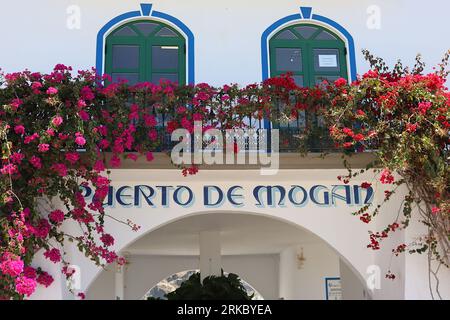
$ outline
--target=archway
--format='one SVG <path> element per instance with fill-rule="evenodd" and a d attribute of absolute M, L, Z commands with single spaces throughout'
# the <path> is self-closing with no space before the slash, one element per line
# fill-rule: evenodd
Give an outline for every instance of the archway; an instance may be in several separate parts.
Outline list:
<path fill-rule="evenodd" d="M 180 286 L 182 282 L 186 281 L 189 277 L 195 273 L 197 273 L 201 270 L 198 269 L 194 270 L 186 270 L 178 272 L 167 277 L 163 279 L 154 286 L 144 295 L 143 300 L 147 299 L 149 297 L 156 298 L 165 299 L 165 294 L 169 293 L 175 290 Z M 263 296 L 256 290 L 253 286 L 243 279 L 241 281 L 246 291 L 249 296 L 253 296 L 253 300 L 264 300 Z M 227 272 L 223 272 L 225 276 L 229 274 Z"/>
<path fill-rule="evenodd" d="M 130 262 L 121 276 L 125 288 L 123 292 L 123 299 L 140 299 L 154 286 L 167 277 L 182 270 L 198 269 L 199 261 L 198 232 L 205 230 L 220 230 L 222 246 L 222 261 L 224 270 L 237 274 L 249 283 L 267 299 L 327 299 L 326 283 L 328 278 L 341 278 L 341 269 L 343 265 L 351 272 L 351 282 L 358 282 L 358 287 L 351 290 L 363 290 L 358 293 L 363 299 L 366 292 L 360 277 L 339 253 L 328 245 L 325 241 L 308 231 L 291 223 L 270 217 L 248 213 L 213 212 L 196 214 L 178 219 L 145 234 L 122 250 Z M 117 289 L 114 285 L 117 276 L 113 267 L 103 272 L 93 282 L 87 292 L 88 299 L 113 299 Z M 105 291 L 105 287 L 109 287 L 109 293 Z"/>

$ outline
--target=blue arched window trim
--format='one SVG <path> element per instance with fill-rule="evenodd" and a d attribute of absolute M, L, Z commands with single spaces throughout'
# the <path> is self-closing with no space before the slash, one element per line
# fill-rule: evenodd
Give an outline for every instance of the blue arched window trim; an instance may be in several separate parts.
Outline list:
<path fill-rule="evenodd" d="M 172 16 L 162 12 L 152 10 L 152 4 L 140 4 L 141 10 L 128 12 L 120 15 L 112 19 L 101 28 L 97 34 L 96 57 L 96 69 L 98 74 L 102 74 L 104 70 L 104 47 L 105 35 L 113 28 L 123 21 L 141 17 L 152 17 L 169 22 L 180 29 L 187 38 L 188 47 L 187 50 L 187 83 L 191 84 L 195 84 L 195 72 L 194 43 L 194 36 L 190 29 L 180 20 Z"/>
<path fill-rule="evenodd" d="M 300 12 L 298 13 L 287 16 L 278 20 L 268 27 L 263 33 L 261 37 L 261 50 L 262 72 L 262 80 L 265 80 L 269 78 L 269 58 L 268 45 L 269 37 L 278 29 L 284 25 L 291 22 L 296 21 L 312 22 L 317 21 L 329 26 L 339 32 L 346 39 L 348 47 L 350 80 L 354 82 L 357 78 L 356 61 L 354 40 L 350 33 L 342 26 L 338 23 L 326 17 L 312 13 L 312 7 L 300 7 Z M 271 125 L 269 120 L 265 119 L 264 123 L 265 129 L 270 129 Z"/>
<path fill-rule="evenodd" d="M 312 7 L 300 7 L 300 13 L 290 15 L 280 19 L 268 27 L 263 33 L 261 39 L 262 76 L 263 81 L 269 77 L 269 61 L 268 44 L 269 36 L 276 30 L 289 22 L 296 21 L 312 22 L 317 21 L 329 26 L 339 32 L 346 39 L 348 47 L 350 76 L 351 81 L 356 80 L 357 76 L 354 40 L 350 33 L 342 26 L 336 22 L 326 17 L 312 13 Z"/>

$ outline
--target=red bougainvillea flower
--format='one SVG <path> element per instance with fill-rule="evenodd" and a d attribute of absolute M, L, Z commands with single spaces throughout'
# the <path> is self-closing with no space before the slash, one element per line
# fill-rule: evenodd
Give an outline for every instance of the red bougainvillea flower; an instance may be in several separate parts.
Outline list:
<path fill-rule="evenodd" d="M 421 102 L 420 104 L 419 102 L 418 109 L 419 113 L 422 113 L 420 114 L 425 115 L 430 108 L 431 108 L 432 104 L 431 102 Z"/>
<path fill-rule="evenodd" d="M 334 83 L 336 87 L 341 87 L 346 85 L 347 84 L 347 80 L 343 78 L 340 78 L 336 80 L 335 79 Z"/>
<path fill-rule="evenodd" d="M 360 141 L 364 140 L 364 135 L 360 133 L 353 136 L 353 137 L 355 141 Z"/>
<path fill-rule="evenodd" d="M 436 215 L 441 211 L 440 208 L 434 206 L 433 208 L 432 206 L 432 214 L 435 215 Z"/>
<path fill-rule="evenodd" d="M 106 246 L 110 246 L 114 245 L 114 238 L 109 234 L 105 234 L 107 233 L 103 234 L 100 238 L 100 239 L 103 243 Z"/>
<path fill-rule="evenodd" d="M 55 263 L 60 262 L 61 260 L 61 254 L 59 250 L 55 248 L 48 250 L 44 252 L 44 257 Z"/>
<path fill-rule="evenodd" d="M 54 281 L 53 277 L 46 272 L 41 272 L 38 276 L 36 280 L 37 282 L 38 283 L 46 287 L 46 288 L 50 286 Z"/>
<path fill-rule="evenodd" d="M 58 224 L 59 223 L 63 222 L 65 217 L 64 213 L 60 210 L 53 210 L 49 215 L 49 217 L 50 221 L 51 221 Z"/>
<path fill-rule="evenodd" d="M 416 122 L 415 124 L 407 123 L 406 126 L 406 130 L 411 133 L 417 132 L 416 131 L 418 127 L 418 125 Z"/>
<path fill-rule="evenodd" d="M 363 182 L 361 185 L 361 188 L 367 189 L 371 187 L 372 184 L 367 182 Z"/>
<path fill-rule="evenodd" d="M 394 178 L 390 170 L 389 169 L 385 169 L 381 172 L 380 181 L 383 184 L 392 184 L 394 182 Z"/>

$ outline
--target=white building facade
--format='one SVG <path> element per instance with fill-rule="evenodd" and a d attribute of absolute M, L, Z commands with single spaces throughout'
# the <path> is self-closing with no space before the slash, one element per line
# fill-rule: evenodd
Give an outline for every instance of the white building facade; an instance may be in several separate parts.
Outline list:
<path fill-rule="evenodd" d="M 130 262 L 124 267 L 109 266 L 104 270 L 95 266 L 73 247 L 66 247 L 67 257 L 79 271 L 75 290 L 86 293 L 88 299 L 140 299 L 159 282 L 176 273 L 200 269 L 203 274 L 217 274 L 221 270 L 236 273 L 266 299 L 431 299 L 426 257 L 408 255 L 393 257 L 391 251 L 396 245 L 413 241 L 423 231 L 420 224 L 411 226 L 407 231 L 397 232 L 384 243 L 380 251 L 367 249 L 369 230 L 378 230 L 393 222 L 401 204 L 394 199 L 383 207 L 381 214 L 369 226 L 350 214 L 367 203 L 380 204 L 384 197 L 384 188 L 370 172 L 345 186 L 336 179 L 346 172 L 338 155 L 332 154 L 322 160 L 316 151 L 305 157 L 281 150 L 280 168 L 275 175 L 262 175 L 257 166 L 238 165 L 204 166 L 196 176 L 183 177 L 165 154 L 156 154 L 153 163 L 125 161 L 123 168 L 111 172 L 112 187 L 107 200 L 107 213 L 119 220 L 131 220 L 142 227 L 136 232 L 110 219 L 106 226 L 115 239 L 114 248 Z M 83 0 L 3 1 L 0 19 L 4 26 L 14 27 L 14 31 L 2 34 L 3 48 L 0 52 L 0 66 L 4 72 L 24 70 L 48 72 L 58 63 L 70 64 L 75 70 L 96 67 L 98 72 L 111 74 L 115 80 L 123 78 L 133 82 L 167 79 L 185 84 L 206 83 L 219 86 L 227 83 L 250 84 L 290 71 L 298 84 L 307 86 L 341 77 L 352 80 L 369 69 L 360 51 L 365 48 L 382 57 L 391 65 L 401 58 L 405 64 L 413 64 L 416 53 L 421 53 L 430 66 L 438 64 L 449 45 L 447 39 L 450 23 L 446 17 L 450 4 L 444 1 L 388 0 L 245 1 L 157 0 L 147 4 L 139 1 Z M 35 263 L 53 272 L 55 281 L 48 289 L 40 288 L 31 298 L 38 299 L 73 299 L 58 266 L 38 257 Z M 450 275 L 447 269 L 440 272 L 440 294 L 446 299 L 450 298 Z M 369 152 L 354 157 L 354 166 L 362 168 L 372 159 Z M 374 182 L 371 189 L 363 189 L 358 186 L 364 181 Z M 397 275 L 395 280 L 385 279 L 388 270 Z M 75 226 L 66 225 L 67 230 L 76 232 Z"/>

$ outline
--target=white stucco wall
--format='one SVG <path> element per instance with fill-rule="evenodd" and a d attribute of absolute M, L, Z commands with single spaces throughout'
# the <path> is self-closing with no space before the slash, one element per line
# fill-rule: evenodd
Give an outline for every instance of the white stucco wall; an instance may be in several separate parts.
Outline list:
<path fill-rule="evenodd" d="M 362 48 L 366 48 L 383 57 L 391 64 L 400 58 L 407 64 L 412 64 L 416 53 L 422 53 L 428 63 L 428 70 L 439 61 L 450 45 L 446 41 L 450 23 L 446 15 L 450 8 L 450 2 L 438 0 L 427 1 L 426 5 L 421 0 L 347 0 L 343 1 L 321 0 L 305 0 L 301 1 L 279 0 L 275 3 L 270 0 L 255 1 L 251 0 L 208 1 L 202 0 L 183 1 L 177 0 L 156 0 L 147 2 L 153 3 L 153 9 L 169 14 L 179 19 L 189 27 L 195 36 L 196 81 L 217 84 L 234 82 L 246 84 L 261 80 L 261 49 L 260 40 L 262 32 L 276 20 L 299 12 L 299 6 L 313 6 L 313 12 L 329 18 L 341 24 L 352 34 L 355 41 L 358 73 L 366 71 L 367 66 L 360 53 Z M 14 26 L 13 32 L 5 32 L 2 36 L 4 50 L 0 51 L 0 66 L 6 73 L 27 68 L 36 71 L 49 71 L 57 62 L 72 65 L 75 70 L 89 68 L 95 65 L 96 34 L 107 21 L 123 13 L 140 9 L 141 0 L 122 1 L 118 0 L 76 0 L 10 1 L 2 0 L 0 16 L 3 26 Z M 73 18 L 66 10 L 73 5 L 77 5 L 81 13 L 80 29 L 68 29 L 67 22 Z M 367 12 L 375 5 L 380 11 L 380 29 L 368 28 L 374 16 Z"/>
<path fill-rule="evenodd" d="M 305 260 L 304 265 L 300 270 L 297 266 L 297 262 L 298 246 L 291 247 L 284 250 L 280 255 L 280 297 L 289 300 L 326 300 L 325 285 L 325 278 L 330 277 L 340 277 L 339 264 L 339 258 L 334 251 L 329 248 L 325 243 L 316 243 L 314 244 L 302 244 Z"/>

